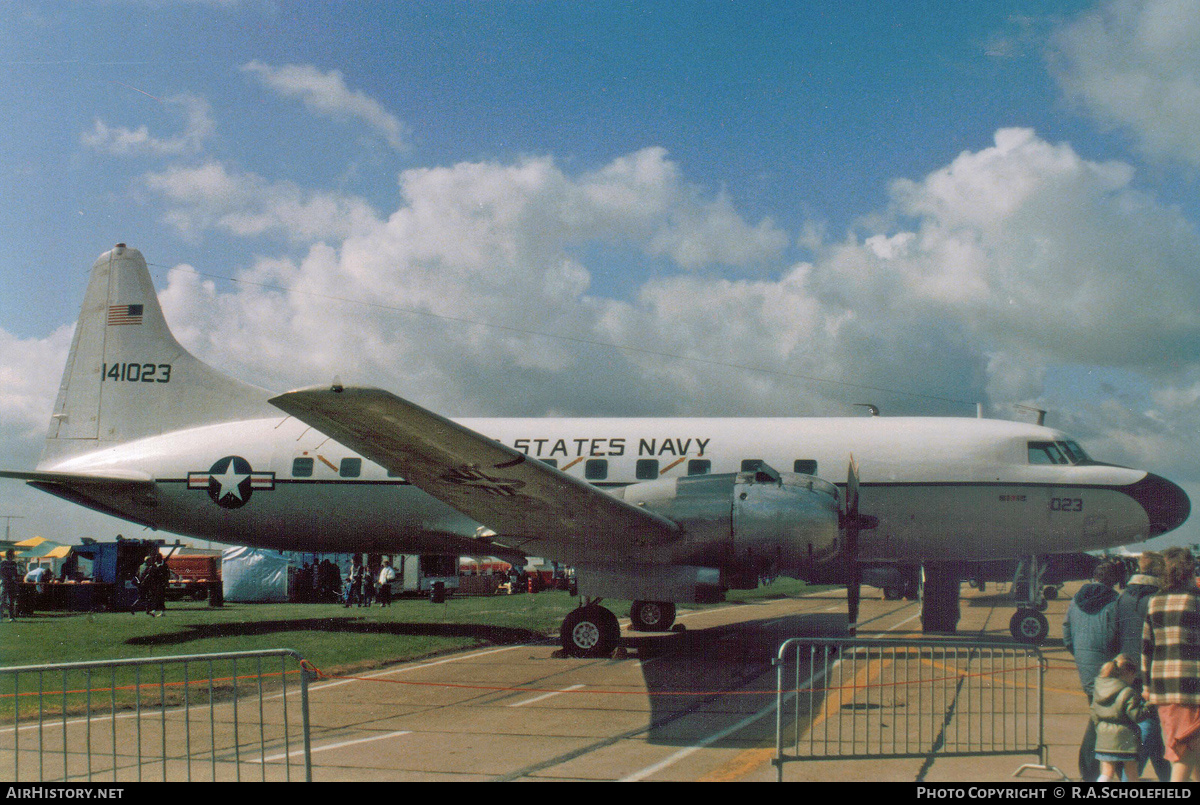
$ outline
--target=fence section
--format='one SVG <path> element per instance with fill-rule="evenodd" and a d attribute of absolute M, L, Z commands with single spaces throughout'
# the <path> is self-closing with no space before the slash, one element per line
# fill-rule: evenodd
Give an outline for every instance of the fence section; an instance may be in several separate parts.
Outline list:
<path fill-rule="evenodd" d="M 1037 647 L 1018 644 L 988 644 L 954 641 L 912 641 L 802 638 L 789 640 L 780 647 L 777 658 L 777 711 L 775 764 L 781 781 L 784 762 L 815 759 L 920 758 L 937 756 L 1036 755 L 1039 763 L 1020 766 L 1016 774 L 1029 767 L 1060 771 L 1048 766 L 1044 730 L 1044 677 L 1047 664 Z"/>
<path fill-rule="evenodd" d="M 20 781 L 266 781 L 311 780 L 308 691 L 311 673 L 296 651 L 277 650 L 0 668 L 0 779 Z"/>

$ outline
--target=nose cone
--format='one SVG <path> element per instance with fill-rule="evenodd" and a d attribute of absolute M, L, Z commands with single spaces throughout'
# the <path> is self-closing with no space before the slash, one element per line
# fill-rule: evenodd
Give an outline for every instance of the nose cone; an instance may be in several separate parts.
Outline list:
<path fill-rule="evenodd" d="M 1123 490 L 1137 501 L 1146 512 L 1150 524 L 1148 537 L 1154 537 L 1170 531 L 1180 526 L 1190 515 L 1190 499 L 1183 489 L 1165 478 L 1149 473 L 1142 480 Z"/>

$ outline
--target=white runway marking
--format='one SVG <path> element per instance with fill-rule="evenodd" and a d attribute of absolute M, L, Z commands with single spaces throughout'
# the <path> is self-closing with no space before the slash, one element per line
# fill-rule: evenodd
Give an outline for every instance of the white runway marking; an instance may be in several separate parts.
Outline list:
<path fill-rule="evenodd" d="M 561 694 L 567 692 L 584 688 L 586 686 L 582 684 L 577 684 L 562 689 L 558 691 L 550 692 L 543 694 L 527 700 L 507 705 L 509 707 L 519 707 L 538 702 Z"/>
<path fill-rule="evenodd" d="M 347 741 L 311 748 L 312 753 L 390 738 L 411 734 L 411 731 L 404 730 L 381 735 Z M 290 756 L 302 755 L 305 749 L 301 748 L 291 752 L 274 755 L 261 759 L 253 759 L 246 762 L 258 763 L 278 761 Z"/>

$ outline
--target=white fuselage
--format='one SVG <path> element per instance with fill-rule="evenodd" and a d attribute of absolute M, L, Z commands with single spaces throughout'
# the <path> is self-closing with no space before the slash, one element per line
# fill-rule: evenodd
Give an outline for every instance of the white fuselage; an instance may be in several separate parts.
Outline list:
<path fill-rule="evenodd" d="M 657 418 L 463 419 L 461 424 L 603 488 L 698 472 L 735 473 L 757 460 L 784 472 L 801 472 L 844 484 L 851 455 L 860 464 L 861 513 L 878 518 L 878 526 L 860 535 L 861 559 L 899 561 L 988 559 L 1085 550 L 1134 542 L 1153 535 L 1153 516 L 1129 489 L 1151 476 L 1143 471 L 1086 462 L 1045 465 L 1030 462 L 1030 443 L 1063 442 L 1064 435 L 1046 427 L 993 420 L 865 417 L 861 418 Z M 93 497 L 93 503 L 118 515 L 171 532 L 218 541 L 288 550 L 485 553 L 474 541 L 486 528 L 293 418 L 283 417 L 230 422 L 176 431 L 77 456 L 42 469 L 81 473 L 132 470 L 149 474 L 155 481 L 152 492 Z M 240 492 L 219 504 L 209 490 L 215 476 Z"/>

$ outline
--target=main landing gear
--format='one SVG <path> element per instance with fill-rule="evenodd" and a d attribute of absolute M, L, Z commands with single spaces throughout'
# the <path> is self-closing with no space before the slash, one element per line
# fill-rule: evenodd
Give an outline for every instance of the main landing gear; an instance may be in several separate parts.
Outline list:
<path fill-rule="evenodd" d="M 610 655 L 617 646 L 620 638 L 620 628 L 616 616 L 609 610 L 599 605 L 600 599 L 593 599 L 566 615 L 560 630 L 560 637 L 563 649 L 568 655 L 576 657 L 605 657 Z M 671 630 L 676 618 L 676 607 L 672 602 L 634 601 L 631 608 L 631 628 L 636 631 L 659 632 Z"/>
<path fill-rule="evenodd" d="M 676 608 L 673 603 L 646 601 L 633 601 L 630 614 L 633 631 L 659 632 L 670 630 L 676 618 Z"/>
<path fill-rule="evenodd" d="M 574 610 L 566 616 L 560 629 L 560 637 L 563 649 L 569 656 L 593 658 L 609 656 L 617 646 L 620 634 L 620 628 L 616 616 L 606 608 L 599 606 L 599 598 Z"/>

